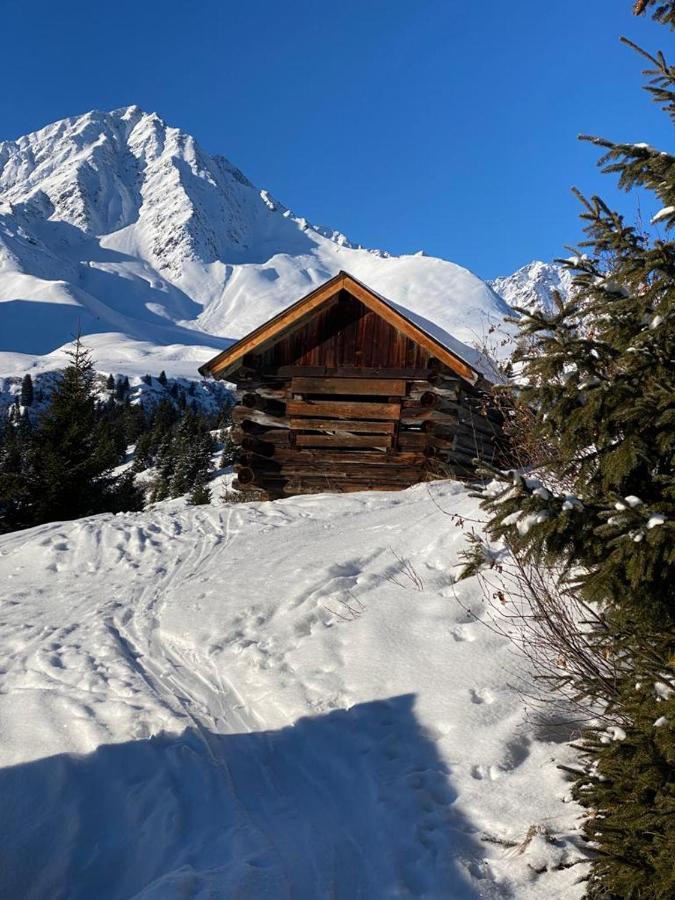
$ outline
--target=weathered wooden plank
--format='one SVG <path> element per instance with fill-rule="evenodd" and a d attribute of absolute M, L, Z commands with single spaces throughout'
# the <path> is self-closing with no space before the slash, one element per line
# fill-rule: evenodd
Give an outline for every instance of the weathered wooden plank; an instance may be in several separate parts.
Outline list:
<path fill-rule="evenodd" d="M 293 438 L 291 430 L 273 429 L 266 430 L 261 433 L 249 433 L 240 428 L 235 428 L 232 433 L 234 442 L 246 448 L 247 444 L 263 443 L 267 445 L 278 446 L 291 446 Z"/>
<path fill-rule="evenodd" d="M 257 424 L 275 428 L 282 428 L 286 429 L 290 427 L 290 420 L 282 416 L 275 416 L 259 410 L 251 409 L 241 406 L 235 406 L 231 414 L 232 420 L 237 424 L 249 421 Z"/>
<path fill-rule="evenodd" d="M 377 421 L 338 419 L 298 418 L 290 417 L 291 429 L 299 430 L 341 432 L 347 431 L 359 433 L 394 433 L 395 423 L 391 421 Z"/>
<path fill-rule="evenodd" d="M 313 450 L 302 448 L 277 448 L 273 458 L 283 463 L 300 461 L 304 462 L 331 463 L 337 463 L 342 466 L 355 467 L 386 464 L 391 467 L 417 465 L 424 464 L 426 458 L 423 453 L 412 451 L 381 450 L 377 451 L 361 450 L 352 450 L 334 451 L 322 449 Z"/>
<path fill-rule="evenodd" d="M 305 394 L 371 395 L 396 396 L 406 396 L 406 383 L 404 379 L 396 378 L 359 378 L 353 377 L 348 379 L 336 377 L 293 377 L 291 384 L 291 392 Z"/>
<path fill-rule="evenodd" d="M 277 367 L 266 367 L 262 370 L 264 374 L 278 377 L 311 376 L 323 376 L 327 374 L 326 366 L 298 365 L 281 365 Z"/>
<path fill-rule="evenodd" d="M 408 367 L 393 366 L 381 367 L 341 366 L 334 369 L 326 369 L 325 374 L 327 376 L 354 378 L 372 377 L 393 378 L 400 378 L 406 380 L 421 379 L 426 380 L 431 371 L 428 367 Z"/>
<path fill-rule="evenodd" d="M 278 380 L 273 382 L 257 381 L 248 380 L 237 383 L 236 397 L 240 402 L 247 393 L 254 393 L 267 399 L 272 399 L 285 400 L 288 395 L 288 384 Z"/>
<path fill-rule="evenodd" d="M 314 447 L 377 448 L 386 449 L 392 446 L 392 436 L 384 434 L 366 435 L 345 434 L 297 434 L 296 439 L 296 447 Z"/>
<path fill-rule="evenodd" d="M 265 397 L 256 392 L 246 392 L 242 397 L 240 401 L 241 405 L 249 409 L 256 409 L 268 412 L 274 415 L 283 415 L 285 411 L 284 401 L 279 399 Z"/>
<path fill-rule="evenodd" d="M 289 400 L 287 404 L 287 414 L 292 417 L 308 416 L 344 418 L 349 419 L 385 419 L 394 420 L 399 417 L 400 409 L 400 403 L 382 403 L 350 401 L 335 401 Z"/>
<path fill-rule="evenodd" d="M 287 465 L 277 472 L 270 471 L 270 476 L 275 478 L 279 476 L 287 478 L 295 477 L 322 478 L 339 478 L 371 482 L 379 480 L 390 482 L 397 482 L 409 480 L 419 480 L 425 471 L 422 466 L 393 469 L 387 466 L 375 467 L 370 467 L 366 470 L 356 470 L 341 466 L 336 462 L 333 466 L 318 467 L 305 464 Z"/>
<path fill-rule="evenodd" d="M 345 279 L 345 288 L 366 306 L 412 340 L 417 345 L 423 347 L 455 372 L 472 384 L 476 382 L 478 378 L 477 373 L 461 359 L 424 332 L 420 331 L 416 326 L 395 309 L 387 304 L 383 304 L 367 289 L 359 283 L 350 279 Z"/>

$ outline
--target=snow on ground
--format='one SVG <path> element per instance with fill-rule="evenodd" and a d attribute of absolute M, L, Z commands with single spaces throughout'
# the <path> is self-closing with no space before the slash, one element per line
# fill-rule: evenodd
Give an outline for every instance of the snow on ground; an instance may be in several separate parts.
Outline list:
<path fill-rule="evenodd" d="M 188 507 L 176 500 L 136 514 L 104 515 L 0 536 L 0 659 L 0 763 L 2 896 L 11 899 L 67 897 L 71 900 L 210 898 L 524 898 L 576 898 L 583 892 L 575 883 L 584 867 L 556 868 L 579 858 L 578 810 L 556 763 L 571 760 L 571 749 L 527 721 L 522 701 L 511 685 L 519 665 L 508 644 L 465 613 L 484 615 L 480 593 L 472 580 L 453 585 L 452 572 L 465 539 L 442 509 L 474 518 L 477 503 L 460 484 L 436 483 L 399 492 L 323 495 L 272 502 Z M 485 837 L 522 845 L 512 849 Z"/>

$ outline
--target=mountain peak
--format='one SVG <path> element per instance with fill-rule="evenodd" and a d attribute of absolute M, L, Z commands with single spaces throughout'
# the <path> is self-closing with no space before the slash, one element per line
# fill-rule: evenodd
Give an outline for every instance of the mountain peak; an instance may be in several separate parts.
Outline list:
<path fill-rule="evenodd" d="M 239 337 L 342 269 L 348 269 L 379 292 L 471 344 L 484 329 L 486 319 L 501 319 L 506 306 L 480 279 L 454 263 L 421 255 L 396 257 L 352 244 L 340 231 L 312 224 L 254 185 L 224 156 L 208 154 L 191 134 L 166 123 L 159 115 L 131 104 L 108 112 L 95 110 L 56 122 L 14 141 L 0 142 L 0 302 L 0 326 L 6 350 L 44 354 L 64 345 L 79 328 L 84 335 L 105 334 L 110 367 L 120 371 L 133 358 L 143 359 L 152 348 L 172 347 L 172 359 L 189 358 L 191 370 L 232 339 Z"/>
<path fill-rule="evenodd" d="M 533 260 L 509 276 L 501 276 L 488 282 L 498 295 L 504 298 L 509 305 L 527 309 L 541 309 L 547 312 L 554 309 L 553 292 L 557 292 L 564 298 L 569 296 L 572 286 L 572 277 L 569 271 L 559 264 Z"/>

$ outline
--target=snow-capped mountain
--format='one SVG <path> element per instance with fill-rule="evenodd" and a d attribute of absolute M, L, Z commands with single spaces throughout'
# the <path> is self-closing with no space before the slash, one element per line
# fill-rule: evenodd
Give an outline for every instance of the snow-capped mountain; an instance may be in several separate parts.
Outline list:
<path fill-rule="evenodd" d="M 134 372 L 160 367 L 175 375 L 194 375 L 200 363 L 343 268 L 387 297 L 445 328 L 466 344 L 479 342 L 489 322 L 509 311 L 506 304 L 485 282 L 457 264 L 420 254 L 397 257 L 351 244 L 341 233 L 307 223 L 257 187 L 224 157 L 207 155 L 190 135 L 165 123 L 160 117 L 133 106 L 109 112 L 96 111 L 61 121 L 14 141 L 0 143 L 0 373 L 57 366 L 63 357 L 59 350 L 80 329 L 101 368 Z"/>
<path fill-rule="evenodd" d="M 554 305 L 553 292 L 557 290 L 564 299 L 569 296 L 572 285 L 572 278 L 569 271 L 558 264 L 539 261 L 533 261 L 508 276 L 501 276 L 487 283 L 510 305 L 530 310 L 538 307 L 546 311 L 552 310 Z"/>

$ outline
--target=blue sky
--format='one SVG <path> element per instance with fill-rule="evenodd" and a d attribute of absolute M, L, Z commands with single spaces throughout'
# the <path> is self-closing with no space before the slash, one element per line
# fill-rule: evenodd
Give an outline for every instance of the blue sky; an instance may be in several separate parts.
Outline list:
<path fill-rule="evenodd" d="M 666 119 L 640 89 L 641 60 L 617 41 L 623 33 L 650 49 L 667 49 L 672 36 L 662 27 L 630 16 L 631 0 L 535 0 L 464 2 L 453 0 L 344 0 L 333 4 L 304 0 L 195 0 L 191 3 L 119 0 L 109 5 L 80 0 L 0 0 L 3 26 L 2 59 L 4 89 L 0 95 L 0 139 L 11 139 L 60 118 L 93 108 L 110 109 L 135 103 L 194 134 L 208 151 L 225 154 L 255 182 L 309 220 L 338 228 L 355 241 L 399 253 L 421 250 L 464 264 L 486 278 L 509 272 L 533 258 L 552 259 L 579 238 L 578 205 L 568 190 L 573 183 L 588 193 L 598 192 L 634 217 L 638 200 L 617 195 L 612 180 L 595 169 L 596 150 L 575 140 L 580 131 L 668 147 L 671 133 Z M 641 213 L 647 218 L 656 208 L 650 195 L 641 198 Z"/>

